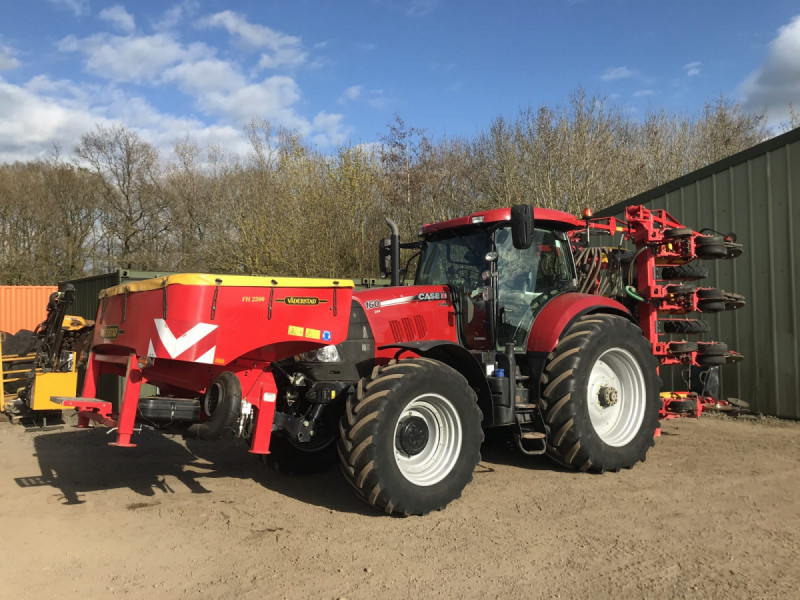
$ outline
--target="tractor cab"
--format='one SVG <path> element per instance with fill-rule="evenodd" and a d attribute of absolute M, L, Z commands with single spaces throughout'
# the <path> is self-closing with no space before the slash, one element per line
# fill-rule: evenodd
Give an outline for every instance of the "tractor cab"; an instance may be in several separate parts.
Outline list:
<path fill-rule="evenodd" d="M 576 282 L 576 272 L 565 230 L 575 228 L 574 217 L 557 211 L 540 211 L 545 218 L 534 221 L 532 210 L 519 210 L 515 208 L 488 211 L 449 221 L 423 227 L 421 249 L 415 280 L 415 285 L 445 285 L 449 287 L 459 316 L 458 327 L 460 342 L 469 349 L 482 351 L 503 350 L 512 344 L 517 351 L 524 351 L 533 320 L 545 304 L 560 293 L 574 289 Z"/>

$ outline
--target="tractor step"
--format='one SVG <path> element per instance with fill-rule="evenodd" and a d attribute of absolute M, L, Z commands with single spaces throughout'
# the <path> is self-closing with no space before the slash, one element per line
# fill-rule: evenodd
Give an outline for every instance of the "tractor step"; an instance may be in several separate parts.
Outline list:
<path fill-rule="evenodd" d="M 547 436 L 543 433 L 539 432 L 527 431 L 529 432 L 523 432 L 520 434 L 520 438 L 526 440 L 543 440 Z"/>
<path fill-rule="evenodd" d="M 517 410 L 525 410 L 525 411 L 537 409 L 538 405 L 534 403 L 518 403 L 514 405 Z"/>

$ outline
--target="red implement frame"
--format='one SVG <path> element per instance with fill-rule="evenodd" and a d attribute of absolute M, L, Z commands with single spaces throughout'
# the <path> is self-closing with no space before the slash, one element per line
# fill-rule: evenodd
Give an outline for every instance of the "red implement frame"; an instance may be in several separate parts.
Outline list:
<path fill-rule="evenodd" d="M 666 315 L 681 315 L 698 311 L 698 292 L 706 288 L 699 288 L 678 294 L 671 293 L 670 288 L 672 284 L 656 278 L 656 267 L 683 265 L 696 259 L 697 238 L 706 237 L 701 233 L 688 229 L 663 209 L 651 211 L 641 206 L 626 207 L 624 221 L 613 217 L 585 218 L 586 228 L 572 232 L 573 249 L 580 249 L 592 231 L 609 236 L 621 235 L 622 240 L 632 241 L 636 245 L 635 264 L 637 279 L 636 290 L 631 290 L 638 298 L 638 321 L 644 335 L 651 344 L 653 355 L 657 357 L 661 365 L 699 365 L 696 351 L 678 353 L 670 351 L 670 346 L 677 342 L 665 339 L 665 334 L 659 332 L 658 323 L 664 320 Z M 700 416 L 704 408 L 724 408 L 727 402 L 686 392 L 672 392 L 662 395 L 661 418 L 675 418 L 681 416 Z M 741 355 L 732 350 L 725 354 L 729 363 L 741 359 Z M 696 400 L 696 410 L 686 410 L 690 400 Z M 673 236 L 666 232 L 684 230 L 680 235 Z M 680 410 L 671 409 L 669 405 L 679 402 Z"/>

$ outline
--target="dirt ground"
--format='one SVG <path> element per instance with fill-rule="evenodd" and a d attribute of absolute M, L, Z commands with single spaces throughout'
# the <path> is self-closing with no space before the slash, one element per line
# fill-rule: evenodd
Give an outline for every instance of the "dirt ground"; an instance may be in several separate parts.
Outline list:
<path fill-rule="evenodd" d="M 288 477 L 269 470 L 233 442 L 187 442 L 150 431 L 138 435 L 135 450 L 110 447 L 104 430 L 27 431 L 23 426 L 0 423 L 0 529 L 3 573 L 0 598 L 170 597 L 175 598 L 577 598 L 797 598 L 800 587 L 800 423 L 705 418 L 669 421 L 645 463 L 619 474 L 589 475 L 560 470 L 544 458 L 524 458 L 497 442 L 484 444 L 483 458 L 462 498 L 442 511 L 424 517 L 392 518 L 377 513 L 357 499 L 336 468 L 315 477 Z"/>

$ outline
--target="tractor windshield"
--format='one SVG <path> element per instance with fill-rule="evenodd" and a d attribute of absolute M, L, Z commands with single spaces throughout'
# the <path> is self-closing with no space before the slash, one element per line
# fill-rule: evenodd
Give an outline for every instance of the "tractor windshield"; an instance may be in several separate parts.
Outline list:
<path fill-rule="evenodd" d="M 447 230 L 436 239 L 428 240 L 420 261 L 415 281 L 416 285 L 448 285 L 469 290 L 477 289 L 481 284 L 481 273 L 485 268 L 485 255 L 489 248 L 489 234 L 485 229 L 469 231 Z"/>
<path fill-rule="evenodd" d="M 574 278 L 567 243 L 550 230 L 535 228 L 532 245 L 526 250 L 514 249 L 510 228 L 504 228 L 497 231 L 495 238 L 496 249 L 499 255 L 497 267 L 498 277 L 498 307 L 501 312 L 498 328 L 498 344 L 500 348 L 511 342 L 518 347 L 523 345 L 535 315 L 546 299 L 572 284 Z"/>

